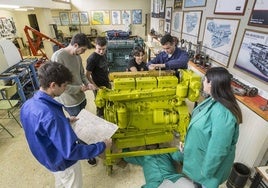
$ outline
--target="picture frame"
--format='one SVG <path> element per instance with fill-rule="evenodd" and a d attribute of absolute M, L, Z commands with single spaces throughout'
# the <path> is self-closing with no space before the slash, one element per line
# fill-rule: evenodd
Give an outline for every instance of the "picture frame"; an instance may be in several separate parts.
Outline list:
<path fill-rule="evenodd" d="M 111 19 L 112 25 L 120 25 L 121 23 L 121 11 L 119 10 L 112 10 L 111 13 Z"/>
<path fill-rule="evenodd" d="M 165 21 L 163 19 L 159 19 L 159 33 L 163 35 L 164 35 L 165 29 L 164 31 L 165 25 Z"/>
<path fill-rule="evenodd" d="M 131 24 L 131 11 L 129 10 L 123 10 L 122 13 L 122 22 L 124 25 L 128 25 Z"/>
<path fill-rule="evenodd" d="M 54 16 L 52 17 L 54 24 L 56 24 L 58 26 L 62 25 L 61 24 L 60 17 L 58 16 Z"/>
<path fill-rule="evenodd" d="M 172 19 L 172 25 L 171 29 L 172 31 L 177 33 L 178 34 L 182 33 L 182 24 L 183 16 L 183 12 L 173 12 Z"/>
<path fill-rule="evenodd" d="M 142 24 L 142 9 L 135 9 L 133 10 L 132 11 L 132 24 Z"/>
<path fill-rule="evenodd" d="M 234 68 L 235 68 L 239 69 L 248 74 L 264 82 L 268 83 L 268 79 L 267 58 L 267 53 L 264 52 L 268 49 L 268 33 L 254 30 L 246 29 L 244 32 L 242 40 L 240 44 L 239 52 L 238 52 L 234 66 Z"/>
<path fill-rule="evenodd" d="M 174 0 L 174 10 L 181 10 L 182 8 L 183 0 Z"/>
<path fill-rule="evenodd" d="M 184 0 L 184 8 L 200 7 L 202 7 L 206 6 L 206 0 Z"/>
<path fill-rule="evenodd" d="M 199 33 L 202 16 L 202 11 L 184 11 L 183 14 L 183 19 L 182 26 L 183 24 L 182 31 L 182 38 L 187 41 L 190 42 L 194 43 L 192 44 L 197 44 L 197 41 Z"/>
<path fill-rule="evenodd" d="M 59 16 L 61 24 L 61 25 L 65 26 L 70 24 L 69 15 L 69 13 L 67 12 L 59 12 Z"/>
<path fill-rule="evenodd" d="M 164 29 L 166 34 L 171 32 L 171 23 L 166 21 L 165 22 L 165 29 Z"/>
<path fill-rule="evenodd" d="M 71 12 L 70 15 L 70 23 L 74 25 L 79 25 L 80 23 L 79 13 L 77 12 Z"/>
<path fill-rule="evenodd" d="M 226 67 L 228 67 L 229 61 L 232 51 L 234 41 L 236 37 L 237 31 L 240 21 L 239 19 L 214 18 L 207 17 L 206 20 L 204 31 L 203 42 L 203 46 L 202 50 L 213 60 L 217 63 L 218 63 Z"/>
<path fill-rule="evenodd" d="M 248 25 L 256 26 L 261 27 L 268 27 L 268 1 L 260 0 L 255 0 L 253 8 L 251 12 L 250 19 L 249 17 Z"/>
<path fill-rule="evenodd" d="M 159 2 L 159 18 L 165 18 L 165 14 L 166 0 L 158 0 Z"/>
<path fill-rule="evenodd" d="M 104 10 L 106 11 L 97 10 L 99 11 L 91 11 L 91 25 L 110 25 L 110 11 Z"/>
<path fill-rule="evenodd" d="M 89 24 L 89 20 L 88 13 L 86 12 L 79 12 L 79 14 L 80 24 L 84 25 L 88 25 Z"/>
<path fill-rule="evenodd" d="M 172 15 L 172 7 L 166 7 L 165 15 L 165 19 L 171 21 Z"/>
<path fill-rule="evenodd" d="M 214 12 L 216 14 L 222 14 L 239 15 L 244 15 L 245 10 L 246 8 L 247 2 L 248 0 L 216 0 L 216 2 Z"/>
<path fill-rule="evenodd" d="M 155 18 L 159 18 L 160 4 L 160 0 L 152 0 L 151 3 L 151 8 L 152 12 L 151 13 L 151 17 Z"/>

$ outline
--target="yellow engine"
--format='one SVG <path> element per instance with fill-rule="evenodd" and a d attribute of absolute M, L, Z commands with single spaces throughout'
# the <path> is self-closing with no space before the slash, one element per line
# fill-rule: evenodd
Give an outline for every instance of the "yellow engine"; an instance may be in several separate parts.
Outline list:
<path fill-rule="evenodd" d="M 105 161 L 107 165 L 111 167 L 115 163 L 115 159 L 124 157 L 146 155 L 165 153 L 175 151 L 177 148 L 165 148 L 153 150 L 140 150 L 128 152 L 121 152 L 122 149 L 148 145 L 166 143 L 170 142 L 174 139 L 174 135 L 179 135 L 179 139 L 183 142 L 190 119 L 188 108 L 185 101 L 187 97 L 192 102 L 199 100 L 201 84 L 201 77 L 189 70 L 180 70 L 180 78 L 178 79 L 173 72 L 167 71 L 153 71 L 134 73 L 118 73 L 111 74 L 113 85 L 112 89 L 103 88 L 98 91 L 95 102 L 97 107 L 104 107 L 104 113 L 105 119 L 113 123 L 117 124 L 119 128 L 112 138 L 115 149 L 106 152 L 106 157 Z"/>

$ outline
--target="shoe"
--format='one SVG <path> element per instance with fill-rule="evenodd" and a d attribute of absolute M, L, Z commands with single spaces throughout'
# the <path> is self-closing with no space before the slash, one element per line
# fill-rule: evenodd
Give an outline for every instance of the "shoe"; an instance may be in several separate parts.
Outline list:
<path fill-rule="evenodd" d="M 97 164 L 97 162 L 95 158 L 91 158 L 93 159 L 89 159 L 88 162 L 91 166 L 96 166 Z"/>

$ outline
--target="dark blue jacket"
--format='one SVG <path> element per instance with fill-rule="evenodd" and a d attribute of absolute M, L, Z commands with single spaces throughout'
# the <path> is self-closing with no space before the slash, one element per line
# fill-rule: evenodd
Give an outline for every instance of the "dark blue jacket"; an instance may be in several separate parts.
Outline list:
<path fill-rule="evenodd" d="M 185 69 L 189 68 L 188 67 L 188 63 L 189 59 L 188 54 L 187 52 L 182 50 L 177 47 L 176 47 L 174 52 L 170 58 L 168 58 L 168 54 L 167 53 L 163 51 L 159 53 L 156 57 L 147 63 L 147 67 L 148 66 L 151 64 L 165 64 L 166 68 L 164 69 L 168 70 Z"/>
<path fill-rule="evenodd" d="M 32 153 L 38 161 L 48 169 L 53 172 L 62 171 L 76 163 L 78 160 L 85 159 L 89 159 L 97 156 L 105 150 L 105 142 L 99 142 L 95 144 L 87 145 L 81 144 L 78 142 L 78 138 L 74 132 L 68 120 L 65 116 L 61 104 L 54 100 L 52 97 L 41 91 L 37 91 L 33 97 L 25 102 L 21 108 L 20 117 L 30 149 Z"/>

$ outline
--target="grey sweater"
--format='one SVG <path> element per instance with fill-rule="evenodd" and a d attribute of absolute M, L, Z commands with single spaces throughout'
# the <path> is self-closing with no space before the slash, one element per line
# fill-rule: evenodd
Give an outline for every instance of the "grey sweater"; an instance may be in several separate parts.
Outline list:
<path fill-rule="evenodd" d="M 61 63 L 67 67 L 71 72 L 73 76 L 73 80 L 72 83 L 68 84 L 68 85 L 64 93 L 58 97 L 56 99 L 67 107 L 71 107 L 76 106 L 82 103 L 85 99 L 85 94 L 81 89 L 81 85 L 83 84 L 88 86 L 89 82 L 85 74 L 84 68 L 82 64 L 82 58 L 78 55 L 71 55 L 63 48 L 57 51 L 52 55 L 51 60 L 52 61 L 56 62 Z"/>

